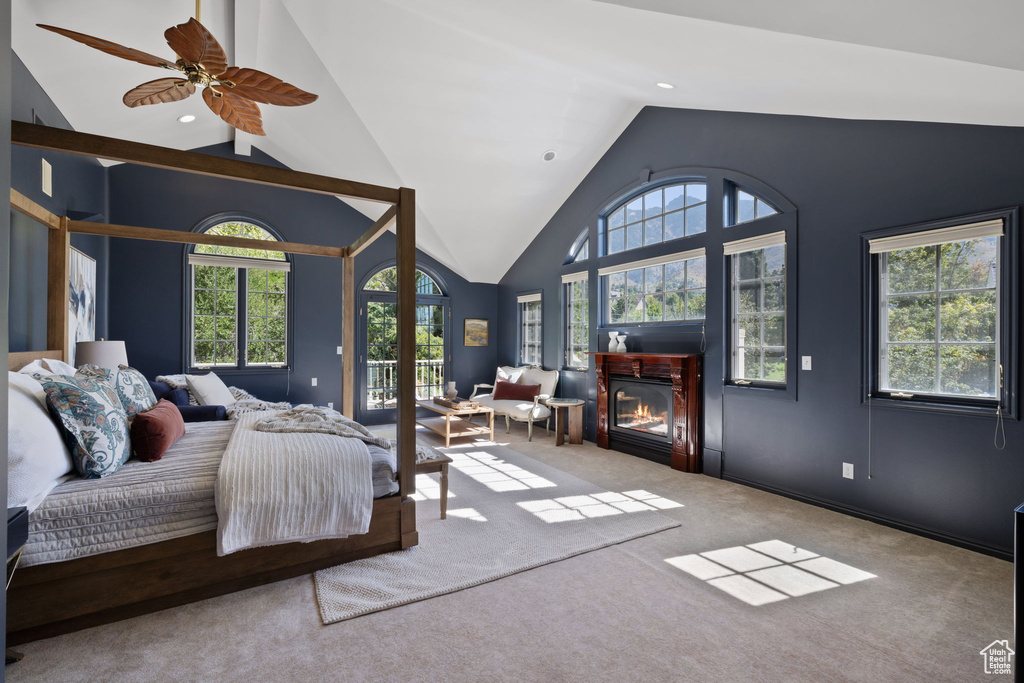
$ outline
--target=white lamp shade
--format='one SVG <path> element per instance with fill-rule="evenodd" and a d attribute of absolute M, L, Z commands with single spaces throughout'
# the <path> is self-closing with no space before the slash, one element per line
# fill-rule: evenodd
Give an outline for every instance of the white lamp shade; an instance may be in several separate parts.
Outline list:
<path fill-rule="evenodd" d="M 75 361 L 78 366 L 92 364 L 107 369 L 115 370 L 121 365 L 128 365 L 125 343 L 121 341 L 104 341 L 81 341 L 76 343 Z"/>

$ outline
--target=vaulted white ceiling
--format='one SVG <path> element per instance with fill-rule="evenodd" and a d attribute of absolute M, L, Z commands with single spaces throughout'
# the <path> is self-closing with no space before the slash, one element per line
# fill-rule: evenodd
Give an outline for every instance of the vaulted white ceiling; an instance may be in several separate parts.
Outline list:
<path fill-rule="evenodd" d="M 43 22 L 102 37 L 169 58 L 163 29 L 186 20 L 195 8 L 192 0 L 14 0 L 14 49 L 75 129 L 183 149 L 232 140 L 241 153 L 252 143 L 295 169 L 417 190 L 419 247 L 472 281 L 496 283 L 639 110 L 645 105 L 851 118 L 910 120 L 1024 126 L 1024 51 L 1016 32 L 1024 23 L 1024 3 L 1014 0 L 963 3 L 958 0 L 776 0 L 514 0 L 206 0 L 202 19 L 239 65 L 260 68 L 321 96 L 313 105 L 295 108 L 263 107 L 267 138 L 238 137 L 195 97 L 183 102 L 128 109 L 119 100 L 130 87 L 165 75 L 156 69 L 116 59 L 34 27 Z M 383 208 L 366 202 L 352 204 L 374 219 Z M 197 121 L 186 125 L 175 122 L 184 113 L 196 113 Z M 556 150 L 555 161 L 541 161 L 545 150 Z M 674 84 L 672 91 L 655 87 L 657 81 Z"/>

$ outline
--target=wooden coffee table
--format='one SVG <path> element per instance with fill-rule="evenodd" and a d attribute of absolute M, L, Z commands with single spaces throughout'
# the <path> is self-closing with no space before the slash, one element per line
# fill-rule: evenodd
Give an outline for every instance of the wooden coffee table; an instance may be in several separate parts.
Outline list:
<path fill-rule="evenodd" d="M 444 437 L 446 447 L 450 446 L 451 439 L 465 436 L 486 434 L 493 442 L 493 432 L 494 412 L 492 408 L 482 406 L 474 409 L 459 410 L 447 408 L 428 399 L 416 401 L 417 406 L 438 413 L 438 417 L 417 419 L 416 423 Z M 476 415 L 483 415 L 487 416 L 486 425 L 477 425 L 466 419 Z"/>

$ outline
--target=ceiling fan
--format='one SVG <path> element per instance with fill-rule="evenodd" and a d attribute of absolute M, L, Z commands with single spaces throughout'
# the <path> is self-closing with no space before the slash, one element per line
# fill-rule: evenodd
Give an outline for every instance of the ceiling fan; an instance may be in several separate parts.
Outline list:
<path fill-rule="evenodd" d="M 123 98 L 124 104 L 130 107 L 183 100 L 195 93 L 197 85 L 203 87 L 203 99 L 211 110 L 236 129 L 256 135 L 265 135 L 257 102 L 282 106 L 298 106 L 313 103 L 319 97 L 261 71 L 229 65 L 223 48 L 208 30 L 194 17 L 187 22 L 167 29 L 163 35 L 177 55 L 177 60 L 168 60 L 106 40 L 62 28 L 40 24 L 39 27 L 59 34 L 111 55 L 143 64 L 181 72 L 185 78 L 162 78 L 139 85 L 126 93 Z"/>

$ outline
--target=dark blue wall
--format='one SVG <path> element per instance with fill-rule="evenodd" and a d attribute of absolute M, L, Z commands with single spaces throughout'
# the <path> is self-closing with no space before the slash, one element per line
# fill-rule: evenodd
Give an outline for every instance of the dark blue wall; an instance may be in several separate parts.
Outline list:
<path fill-rule="evenodd" d="M 286 241 L 337 246 L 348 246 L 373 222 L 334 197 L 122 164 L 109 169 L 111 223 L 188 231 L 210 216 L 232 211 L 267 221 Z M 130 362 L 148 376 L 184 371 L 185 249 L 180 245 L 111 238 L 110 335 L 126 341 Z M 294 256 L 292 282 L 292 372 L 276 370 L 223 373 L 226 382 L 242 387 L 264 399 L 319 403 L 333 402 L 340 408 L 342 359 L 335 350 L 342 342 L 341 260 L 322 257 Z M 470 283 L 420 252 L 418 262 L 438 274 L 452 300 L 453 372 L 461 390 L 493 372 L 496 347 L 470 348 L 462 346 L 462 320 L 466 317 L 495 318 L 497 286 Z M 355 259 L 357 284 L 382 264 L 394 259 L 395 236 L 388 232 Z M 207 154 L 233 157 L 229 144 L 197 150 Z M 281 165 L 269 156 L 254 149 L 253 156 L 241 159 L 271 165 Z M 318 387 L 311 387 L 312 377 L 318 378 Z"/>
<path fill-rule="evenodd" d="M 544 365 L 560 366 L 561 352 L 559 273 L 569 247 L 585 225 L 596 235 L 596 214 L 608 201 L 629 188 L 639 188 L 641 173 L 688 167 L 739 171 L 762 181 L 796 205 L 799 234 L 793 280 L 797 288 L 797 334 L 788 365 L 796 376 L 796 398 L 753 391 L 723 391 L 723 264 L 721 244 L 731 229 L 681 241 L 673 249 L 705 245 L 708 250 L 708 353 L 705 371 L 705 446 L 724 451 L 724 476 L 785 492 L 994 551 L 1008 552 L 1012 546 L 1012 509 L 1024 499 L 1024 426 L 1013 418 L 1006 422 L 1007 449 L 993 448 L 994 419 L 906 411 L 862 405 L 861 234 L 868 231 L 1024 204 L 1024 129 L 958 125 L 860 121 L 648 108 L 638 115 L 503 278 L 498 291 L 500 330 L 516 330 L 516 293 L 544 286 Z M 699 325 L 628 329 L 630 350 L 689 352 L 699 348 Z M 593 370 L 585 378 L 564 373 L 563 394 L 594 396 Z M 498 361 L 511 364 L 516 358 L 515 334 L 501 334 Z M 799 371 L 799 355 L 813 355 L 813 372 Z M 841 478 L 841 462 L 855 464 L 856 480 Z M 608 338 L 595 332 L 591 348 L 603 350 Z M 590 400 L 588 432 L 593 439 L 594 400 Z M 596 273 L 592 270 L 592 300 L 596 301 Z M 866 479 L 870 442 L 872 479 Z"/>
<path fill-rule="evenodd" d="M 96 160 L 77 156 L 14 146 L 12 150 L 12 187 L 57 215 L 68 215 L 77 219 L 103 221 L 107 210 L 106 170 Z M 12 351 L 46 349 L 46 326 L 47 228 L 22 214 L 11 211 L 11 253 L 9 323 L 8 339 Z M 71 127 L 19 58 L 12 53 L 13 119 L 67 129 Z M 72 235 L 72 245 L 97 260 L 97 293 L 96 338 L 108 337 L 108 238 L 88 235 Z M 45 195 L 41 188 L 41 161 L 44 157 L 52 166 L 53 197 Z"/>

